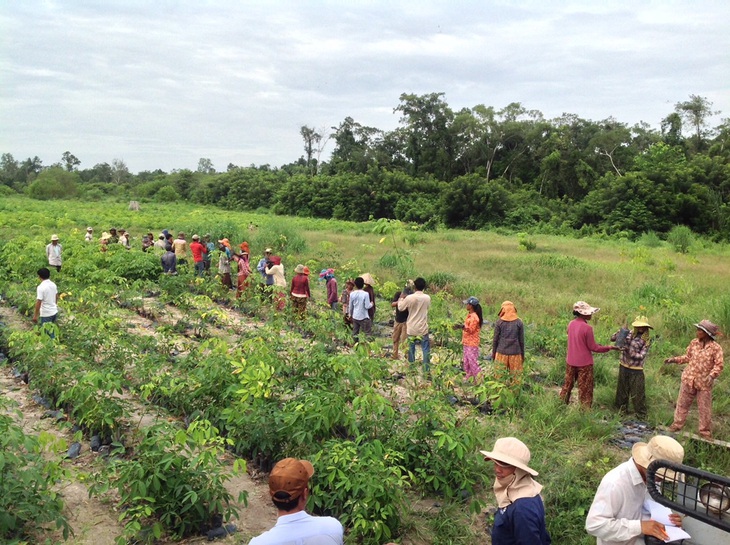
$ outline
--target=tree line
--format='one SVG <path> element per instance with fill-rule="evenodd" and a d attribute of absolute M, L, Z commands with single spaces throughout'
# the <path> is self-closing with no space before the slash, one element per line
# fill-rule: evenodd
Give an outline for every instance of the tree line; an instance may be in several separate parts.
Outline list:
<path fill-rule="evenodd" d="M 726 240 L 730 237 L 730 119 L 715 127 L 708 124 L 716 113 L 707 99 L 696 94 L 677 104 L 656 129 L 643 122 L 630 126 L 611 117 L 599 122 L 569 114 L 546 120 L 541 112 L 513 103 L 501 109 L 480 105 L 455 111 L 450 108 L 443 93 L 403 94 L 393 111 L 401 115 L 398 127 L 390 132 L 362 125 L 349 117 L 329 130 L 301 126 L 304 153 L 297 161 L 278 167 L 228 165 L 226 172 L 217 172 L 209 159 L 201 158 L 197 170 L 145 171 L 133 175 L 120 159 L 80 170 L 80 160 L 67 151 L 58 163 L 45 168 L 38 157 L 19 162 L 6 152 L 0 159 L 0 192 L 23 192 L 38 199 L 69 198 L 99 199 L 109 196 L 168 202 L 182 200 L 248 210 L 267 210 L 273 213 L 364 221 L 373 218 L 392 218 L 433 227 L 441 225 L 471 229 L 502 227 L 558 232 L 576 230 L 633 236 L 649 231 L 664 233 L 676 225 L 685 225 L 699 233 Z M 335 145 L 328 160 L 321 159 L 326 143 Z"/>

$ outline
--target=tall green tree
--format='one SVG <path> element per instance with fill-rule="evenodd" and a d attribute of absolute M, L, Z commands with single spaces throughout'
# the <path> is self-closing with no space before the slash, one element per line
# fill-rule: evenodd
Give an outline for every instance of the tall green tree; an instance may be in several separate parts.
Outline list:
<path fill-rule="evenodd" d="M 698 95 L 690 95 L 689 101 L 679 102 L 675 105 L 675 110 L 693 129 L 693 139 L 695 152 L 700 152 L 704 147 L 705 139 L 709 134 L 707 127 L 709 118 L 720 112 L 712 110 L 713 103 L 706 98 Z"/>

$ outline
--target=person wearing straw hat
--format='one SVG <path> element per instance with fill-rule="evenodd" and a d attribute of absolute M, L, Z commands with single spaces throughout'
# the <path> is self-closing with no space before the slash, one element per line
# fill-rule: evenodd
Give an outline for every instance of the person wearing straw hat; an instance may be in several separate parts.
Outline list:
<path fill-rule="evenodd" d="M 51 237 L 51 241 L 45 248 L 49 266 L 55 267 L 57 271 L 61 272 L 62 262 L 62 246 L 59 242 L 59 238 L 57 234 L 53 234 Z"/>
<path fill-rule="evenodd" d="M 684 449 L 674 438 L 659 435 L 651 438 L 648 442 L 638 442 L 633 445 L 630 459 L 608 472 L 601 481 L 587 516 L 585 526 L 587 533 L 597 538 L 597 545 L 643 545 L 645 536 L 651 536 L 663 540 L 669 539 L 664 524 L 649 518 L 643 507 L 647 497 L 646 480 L 646 469 L 653 460 L 665 460 L 679 464 L 683 463 Z M 681 516 L 673 514 L 668 517 L 675 526 L 681 526 Z M 663 479 L 674 480 L 676 476 L 669 470 L 664 470 Z"/>
<path fill-rule="evenodd" d="M 618 380 L 615 401 L 615 406 L 620 412 L 627 413 L 630 399 L 632 401 L 635 413 L 641 419 L 645 419 L 647 414 L 645 391 L 644 363 L 649 347 L 648 337 L 649 329 L 653 329 L 646 316 L 637 316 L 632 325 L 633 331 L 628 333 L 624 339 L 621 351 Z M 611 336 L 611 341 L 617 341 L 622 331 L 620 330 Z"/>
<path fill-rule="evenodd" d="M 699 414 L 699 435 L 705 439 L 712 440 L 712 389 L 714 384 L 724 367 L 724 360 L 723 351 L 716 338 L 719 333 L 719 329 L 717 325 L 705 319 L 696 324 L 696 338 L 691 341 L 684 355 L 667 358 L 663 363 L 687 364 L 681 376 L 681 383 L 672 425 L 668 429 L 674 432 L 683 429 L 690 407 L 696 397 Z"/>
<path fill-rule="evenodd" d="M 327 516 L 313 516 L 306 512 L 306 505 L 311 492 L 310 481 L 314 473 L 314 467 L 309 461 L 292 458 L 286 458 L 276 463 L 269 476 L 269 490 L 272 501 L 277 510 L 277 521 L 274 527 L 251 540 L 248 545 L 283 545 L 300 544 L 343 545 L 343 526 L 336 518 Z"/>
<path fill-rule="evenodd" d="M 370 273 L 365 273 L 361 275 L 365 284 L 363 290 L 368 294 L 370 301 L 372 305 L 368 310 L 368 314 L 371 321 L 374 322 L 375 318 L 376 303 L 374 289 L 375 281 Z"/>
<path fill-rule="evenodd" d="M 295 274 L 292 279 L 289 293 L 294 313 L 298 319 L 303 319 L 306 313 L 307 300 L 312 297 L 309 284 L 308 269 L 302 264 L 298 264 L 294 269 Z"/>
<path fill-rule="evenodd" d="M 86 233 L 85 236 L 85 242 L 89 242 L 93 241 L 93 228 L 91 227 L 87 227 Z"/>
<path fill-rule="evenodd" d="M 606 346 L 597 344 L 594 338 L 593 329 L 588 323 L 593 314 L 597 313 L 600 309 L 592 306 L 583 301 L 578 301 L 573 306 L 573 314 L 575 318 L 570 323 L 567 330 L 568 341 L 567 346 L 565 381 L 559 395 L 565 403 L 569 405 L 572 389 L 577 381 L 578 386 L 580 403 L 585 408 L 592 407 L 594 385 L 593 376 L 593 358 L 592 353 L 603 353 L 613 350 L 620 350 L 615 346 Z"/>
<path fill-rule="evenodd" d="M 495 479 L 493 488 L 497 501 L 497 507 L 491 532 L 491 545 L 549 545 L 552 541 L 547 531 L 544 505 L 540 493 L 543 486 L 532 478 L 539 473 L 528 466 L 531 456 L 529 449 L 522 441 L 513 437 L 498 438 L 492 451 L 479 451 L 483 456 L 494 463 Z"/>

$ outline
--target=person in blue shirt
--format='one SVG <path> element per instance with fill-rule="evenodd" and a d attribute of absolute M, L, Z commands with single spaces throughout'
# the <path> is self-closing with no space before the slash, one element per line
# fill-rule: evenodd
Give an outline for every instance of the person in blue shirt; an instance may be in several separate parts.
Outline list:
<path fill-rule="evenodd" d="M 539 473 L 528 466 L 531 456 L 528 447 L 519 439 L 511 437 L 497 439 L 492 451 L 480 451 L 484 458 L 493 462 L 495 471 L 495 481 L 493 486 L 498 508 L 494 516 L 494 522 L 491 533 L 492 545 L 551 545 L 551 539 L 546 528 L 545 510 L 541 496 L 542 485 L 533 479 Z"/>

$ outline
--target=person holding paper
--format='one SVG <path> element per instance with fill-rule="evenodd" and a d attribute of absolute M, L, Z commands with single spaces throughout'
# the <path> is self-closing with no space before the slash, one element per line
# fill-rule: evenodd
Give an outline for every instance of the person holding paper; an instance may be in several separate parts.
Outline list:
<path fill-rule="evenodd" d="M 652 536 L 663 541 L 669 539 L 666 529 L 667 524 L 653 519 L 643 509 L 646 497 L 646 469 L 652 461 L 660 459 L 682 464 L 685 449 L 675 440 L 667 436 L 655 436 L 648 443 L 638 442 L 632 447 L 632 458 L 608 472 L 601 481 L 586 519 L 586 531 L 597 538 L 597 545 L 644 545 L 644 536 Z M 681 527 L 681 519 L 679 515 L 672 514 L 668 518 L 673 525 Z M 669 480 L 674 479 L 674 474 L 668 470 L 662 477 Z"/>

